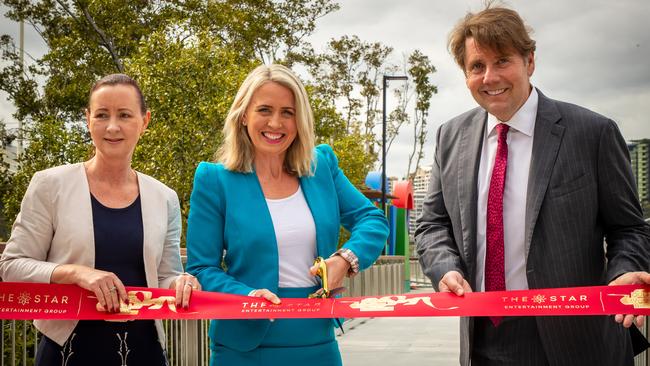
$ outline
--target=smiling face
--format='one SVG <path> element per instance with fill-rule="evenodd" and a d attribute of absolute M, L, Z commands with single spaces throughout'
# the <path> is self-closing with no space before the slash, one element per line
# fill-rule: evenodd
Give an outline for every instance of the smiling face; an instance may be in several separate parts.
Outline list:
<path fill-rule="evenodd" d="M 136 90 L 133 86 L 119 84 L 102 86 L 94 91 L 90 97 L 89 108 L 86 113 L 87 123 L 96 151 L 96 155 L 106 159 L 126 159 L 130 160 L 139 138 L 146 128 L 150 118 L 150 112 L 142 113 L 140 104 L 140 100 Z"/>
<path fill-rule="evenodd" d="M 525 58 L 512 49 L 505 54 L 501 54 L 491 49 L 479 46 L 471 37 L 465 40 L 465 66 L 466 84 L 477 103 L 491 114 L 497 117 L 500 121 L 507 122 L 527 100 L 532 88 L 529 79 L 534 71 L 534 53 L 530 52 Z"/>
<path fill-rule="evenodd" d="M 245 112 L 242 123 L 245 123 L 249 137 L 255 149 L 255 156 L 279 156 L 283 161 L 287 150 L 291 145 L 297 136 L 295 99 L 290 89 L 276 82 L 266 82 L 255 91 Z"/>

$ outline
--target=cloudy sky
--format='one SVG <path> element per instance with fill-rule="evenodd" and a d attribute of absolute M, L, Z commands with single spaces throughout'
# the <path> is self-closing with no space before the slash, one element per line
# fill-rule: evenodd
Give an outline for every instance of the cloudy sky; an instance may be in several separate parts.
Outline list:
<path fill-rule="evenodd" d="M 626 139 L 650 138 L 650 1 L 646 0 L 548 0 L 544 1 L 512 0 L 507 3 L 517 11 L 534 30 L 533 38 L 537 41 L 536 69 L 531 81 L 548 96 L 581 105 L 612 118 L 617 121 Z M 322 19 L 312 40 L 313 46 L 325 45 L 330 38 L 354 33 L 366 41 L 378 41 L 395 48 L 395 61 L 401 60 L 401 55 L 419 49 L 430 57 L 437 70 L 432 79 L 440 92 L 433 97 L 429 120 L 430 129 L 429 140 L 433 141 L 435 131 L 440 124 L 476 105 L 465 86 L 463 75 L 446 50 L 446 38 L 453 25 L 470 10 L 475 11 L 482 8 L 481 0 L 412 0 L 397 2 L 393 0 L 350 0 L 341 2 L 341 10 Z M 405 174 L 407 158 L 412 139 L 406 128 L 388 153 L 387 174 L 400 176 Z M 434 144 L 430 142 L 426 152 L 425 162 L 431 164 Z"/>
<path fill-rule="evenodd" d="M 650 138 L 650 6 L 650 0 L 549 0 L 543 1 L 511 0 L 507 3 L 520 13 L 524 19 L 534 30 L 533 38 L 537 41 L 536 70 L 532 80 L 547 96 L 582 105 L 617 121 L 626 139 Z M 394 61 L 399 63 L 403 56 L 418 48 L 430 57 L 437 70 L 432 79 L 440 92 L 433 97 L 429 120 L 430 130 L 429 141 L 434 141 L 433 133 L 441 123 L 476 105 L 465 86 L 463 76 L 446 50 L 446 37 L 453 26 L 467 11 L 481 9 L 482 0 L 474 0 L 343 0 L 339 11 L 319 20 L 317 30 L 310 40 L 316 49 L 322 49 L 329 39 L 347 35 L 358 35 L 363 41 L 380 42 L 394 48 Z M 387 168 L 389 175 L 401 176 L 405 173 L 408 154 L 412 138 L 405 129 L 391 148 Z M 28 30 L 25 49 L 38 57 L 44 47 L 34 33 Z M 18 24 L 3 19 L 0 23 L 0 34 L 18 35 Z M 0 117 L 11 123 L 11 105 L 0 95 Z M 433 143 L 429 142 L 424 162 L 431 164 Z"/>

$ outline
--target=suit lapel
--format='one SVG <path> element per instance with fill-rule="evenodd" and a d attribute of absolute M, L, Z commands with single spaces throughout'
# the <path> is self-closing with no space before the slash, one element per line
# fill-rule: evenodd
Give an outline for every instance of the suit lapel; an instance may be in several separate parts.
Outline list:
<path fill-rule="evenodd" d="M 531 247 L 532 236 L 543 200 L 546 192 L 561 143 L 565 127 L 556 123 L 562 118 L 553 101 L 546 97 L 538 90 L 539 98 L 537 115 L 535 124 L 533 145 L 529 175 L 526 208 L 525 231 L 525 250 L 527 258 Z"/>
<path fill-rule="evenodd" d="M 461 220 L 461 226 L 463 238 L 463 252 L 468 268 L 470 283 L 474 282 L 476 265 L 477 205 L 477 199 L 478 195 L 477 188 L 478 173 L 484 133 L 487 117 L 487 113 L 482 109 L 473 116 L 469 122 L 463 125 L 461 133 L 458 164 L 457 167 L 459 205 Z"/>
<path fill-rule="evenodd" d="M 67 199 L 70 204 L 69 208 L 65 214 L 72 216 L 72 221 L 78 225 L 74 228 L 76 232 L 75 236 L 79 243 L 83 243 L 84 247 L 82 264 L 95 268 L 95 244 L 93 215 L 90 190 L 87 175 L 85 170 L 84 163 L 78 163 L 78 179 L 74 179 L 70 180 L 69 196 Z"/>
<path fill-rule="evenodd" d="M 138 181 L 142 215 L 143 235 L 143 260 L 146 274 L 158 272 L 150 267 L 153 262 L 155 264 L 156 246 L 161 244 L 157 241 L 159 236 L 156 232 L 160 230 L 160 225 L 155 225 L 161 221 L 160 215 L 167 213 L 166 201 L 157 195 L 154 187 L 150 187 L 143 174 L 137 173 L 138 177 Z M 147 276 L 147 282 L 150 287 L 157 287 L 157 282 Z"/>
<path fill-rule="evenodd" d="M 318 229 L 326 226 L 321 222 L 323 218 L 321 214 L 324 210 L 319 210 L 318 207 L 322 207 L 318 193 L 318 188 L 314 186 L 314 177 L 301 177 L 299 178 L 302 191 L 313 218 L 316 231 L 316 238 L 317 256 L 324 256 L 328 255 L 325 246 L 327 241 L 323 236 L 322 230 Z"/>

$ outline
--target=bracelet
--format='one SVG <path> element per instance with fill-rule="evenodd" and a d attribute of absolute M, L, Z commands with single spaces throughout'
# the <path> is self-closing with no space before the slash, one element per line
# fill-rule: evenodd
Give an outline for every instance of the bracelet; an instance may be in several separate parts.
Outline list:
<path fill-rule="evenodd" d="M 348 272 L 348 275 L 352 276 L 356 274 L 360 271 L 359 261 L 357 255 L 349 249 L 345 248 L 341 248 L 329 257 L 340 256 L 344 259 L 350 264 L 350 268 Z"/>

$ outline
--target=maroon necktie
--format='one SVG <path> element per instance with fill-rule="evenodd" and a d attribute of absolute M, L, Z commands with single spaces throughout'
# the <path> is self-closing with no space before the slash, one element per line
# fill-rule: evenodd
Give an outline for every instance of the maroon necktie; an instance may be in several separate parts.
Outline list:
<path fill-rule="evenodd" d="M 486 245 L 485 276 L 485 291 L 501 291 L 506 290 L 505 276 L 503 208 L 503 197 L 507 166 L 508 148 L 506 140 L 509 126 L 499 122 L 496 126 L 498 134 L 498 143 L 495 161 L 492 172 L 488 196 L 487 210 Z M 502 317 L 490 317 L 495 327 L 498 325 Z"/>

